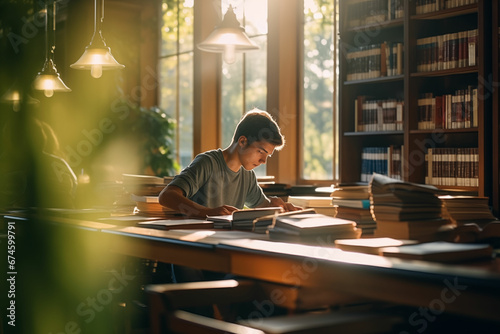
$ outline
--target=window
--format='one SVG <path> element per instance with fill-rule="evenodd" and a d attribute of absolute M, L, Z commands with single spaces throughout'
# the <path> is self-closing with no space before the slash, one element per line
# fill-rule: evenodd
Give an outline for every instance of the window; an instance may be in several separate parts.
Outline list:
<path fill-rule="evenodd" d="M 163 0 L 161 16 L 161 44 L 159 60 L 160 86 L 160 107 L 171 117 L 176 119 L 177 125 L 175 138 L 177 159 L 182 169 L 192 160 L 193 150 L 193 67 L 194 47 L 193 42 L 194 0 Z"/>
<path fill-rule="evenodd" d="M 232 5 L 238 20 L 245 29 L 246 33 L 260 48 L 260 50 L 237 54 L 237 61 L 232 64 L 222 63 L 222 117 L 221 121 L 222 135 L 222 146 L 226 147 L 231 143 L 234 130 L 237 123 L 245 112 L 254 108 L 266 110 L 267 94 L 267 34 L 268 30 L 267 19 L 267 0 L 244 0 L 234 1 L 222 0 L 222 13 L 226 13 L 228 6 Z M 254 170 L 259 175 L 266 175 L 265 164 Z"/>
<path fill-rule="evenodd" d="M 338 72 L 337 35 L 338 9 L 337 0 L 304 0 L 304 24 L 303 31 L 304 37 L 303 56 L 302 119 L 302 155 L 303 159 L 301 169 L 302 179 L 307 180 L 330 180 L 338 178 L 337 130 L 337 95 L 338 89 L 337 78 Z"/>
<path fill-rule="evenodd" d="M 299 91 L 302 128 L 298 130 L 300 160 L 300 179 L 306 183 L 318 180 L 333 180 L 338 178 L 338 131 L 337 113 L 338 37 L 338 0 L 303 0 L 303 64 L 297 66 L 297 71 L 302 68 Z M 181 168 L 187 166 L 193 157 L 193 71 L 194 47 L 193 42 L 194 0 L 162 0 L 162 43 L 159 65 L 161 85 L 160 105 L 169 115 L 177 120 L 176 151 Z M 214 5 L 220 9 L 221 20 L 230 4 L 233 8 L 238 20 L 252 40 L 260 46 L 260 50 L 237 54 L 237 61 L 230 65 L 222 62 L 220 106 L 220 147 L 225 147 L 230 144 L 235 126 L 244 113 L 252 108 L 267 109 L 267 98 L 268 0 L 220 0 L 214 0 Z M 256 175 L 266 175 L 266 165 L 255 169 Z"/>

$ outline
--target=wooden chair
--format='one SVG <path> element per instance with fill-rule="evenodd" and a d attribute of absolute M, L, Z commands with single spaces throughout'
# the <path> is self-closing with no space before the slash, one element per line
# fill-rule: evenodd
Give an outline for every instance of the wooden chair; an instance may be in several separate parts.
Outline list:
<path fill-rule="evenodd" d="M 225 333 L 244 334 L 313 333 L 317 334 L 330 333 L 334 330 L 343 333 L 387 333 L 400 319 L 384 314 L 373 312 L 358 312 L 330 311 L 325 304 L 325 299 L 315 299 L 321 302 L 315 305 L 317 309 L 313 310 L 313 302 L 299 302 L 297 287 L 290 287 L 249 280 L 222 280 L 215 281 L 173 284 L 152 285 L 146 286 L 146 291 L 150 298 L 150 325 L 151 333 Z M 196 307 L 216 305 L 213 315 L 201 314 L 196 312 Z M 245 310 L 239 314 L 231 313 L 235 310 Z M 300 309 L 304 307 L 310 310 Z"/>

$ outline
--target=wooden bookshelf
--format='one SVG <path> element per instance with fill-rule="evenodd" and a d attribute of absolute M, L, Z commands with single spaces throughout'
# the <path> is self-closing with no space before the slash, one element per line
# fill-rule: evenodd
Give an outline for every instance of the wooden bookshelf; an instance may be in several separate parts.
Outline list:
<path fill-rule="evenodd" d="M 500 25 L 500 0 L 493 0 L 492 3 L 491 45 L 492 65 L 492 79 L 491 84 L 496 83 L 492 93 L 492 120 L 491 124 L 493 128 L 492 133 L 492 184 L 492 192 L 491 196 L 493 213 L 498 217 L 500 213 L 500 146 L 500 138 L 499 134 L 500 124 L 499 110 L 500 106 L 500 95 L 499 91 L 500 87 L 498 84 L 500 81 Z"/>
<path fill-rule="evenodd" d="M 410 182 L 425 183 L 427 169 L 425 159 L 428 148 L 478 148 L 478 160 L 476 164 L 478 178 L 476 187 L 463 187 L 452 185 L 446 188 L 460 189 L 490 197 L 494 208 L 498 209 L 499 177 L 498 173 L 499 167 L 498 126 L 500 122 L 497 112 L 500 98 L 496 89 L 492 95 L 487 84 L 493 73 L 493 82 L 499 82 L 498 28 L 499 24 L 498 1 L 479 0 L 474 3 L 422 13 L 417 11 L 418 1 L 404 1 L 404 17 L 369 25 L 365 24 L 355 27 L 348 20 L 353 18 L 349 0 L 340 0 L 340 35 L 342 52 L 340 66 L 340 127 L 341 131 L 340 148 L 340 170 L 341 182 L 360 182 L 361 170 L 361 153 L 365 147 L 389 146 L 399 145 L 403 147 L 403 179 Z M 377 45 L 386 42 L 401 43 L 403 47 L 403 71 L 394 76 L 383 76 L 362 80 L 349 80 L 353 75 L 347 76 L 354 66 L 350 63 L 354 57 L 348 51 L 356 48 L 363 50 L 363 45 Z M 354 102 L 358 96 L 367 96 L 376 100 L 393 99 L 404 100 L 403 131 L 378 131 L 362 132 L 356 131 L 359 114 L 355 117 L 355 110 L 360 108 Z M 422 117 L 421 108 L 419 116 L 419 100 L 427 93 L 431 98 L 451 96 L 454 100 L 446 106 L 447 113 L 442 114 L 450 120 L 450 110 L 463 110 L 464 118 L 475 113 L 477 124 L 473 125 L 469 117 L 463 124 L 462 113 L 456 111 L 451 115 L 458 120 L 448 127 L 430 129 L 419 127 Z M 441 46 L 443 38 L 450 45 L 460 46 L 460 60 L 438 63 L 438 49 L 430 49 L 436 54 L 428 67 L 416 66 L 422 63 L 422 46 L 429 39 Z M 494 53 L 492 62 L 492 35 L 491 28 L 492 20 L 495 32 L 493 40 Z M 475 51 L 475 56 L 469 58 L 469 51 Z M 387 7 L 394 2 L 386 2 Z"/>

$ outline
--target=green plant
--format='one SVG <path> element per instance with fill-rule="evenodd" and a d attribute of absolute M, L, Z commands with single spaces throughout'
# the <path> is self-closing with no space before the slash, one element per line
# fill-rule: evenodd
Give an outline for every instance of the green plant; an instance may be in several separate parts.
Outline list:
<path fill-rule="evenodd" d="M 163 110 L 155 106 L 148 108 L 138 106 L 126 101 L 123 101 L 116 107 L 121 108 L 125 107 L 129 110 L 125 117 L 118 123 L 121 130 L 120 135 L 130 138 L 131 136 L 136 145 L 136 154 L 140 157 L 142 164 L 140 173 L 159 176 L 170 176 L 174 175 L 178 172 L 180 167 L 175 158 L 174 151 L 174 132 L 176 124 L 174 119 L 170 118 Z"/>

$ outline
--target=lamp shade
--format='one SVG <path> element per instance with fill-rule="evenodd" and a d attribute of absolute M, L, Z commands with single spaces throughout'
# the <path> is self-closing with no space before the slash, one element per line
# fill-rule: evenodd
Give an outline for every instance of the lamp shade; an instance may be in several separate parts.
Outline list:
<path fill-rule="evenodd" d="M 203 51 L 209 52 L 224 53 L 224 59 L 227 63 L 231 63 L 235 61 L 235 52 L 244 52 L 254 50 L 258 50 L 259 46 L 252 41 L 246 34 L 244 29 L 237 20 L 232 6 L 229 6 L 228 10 L 225 15 L 223 20 L 205 40 L 197 45 L 198 48 Z"/>
<path fill-rule="evenodd" d="M 102 70 L 119 69 L 124 68 L 125 66 L 117 62 L 111 53 L 110 48 L 108 47 L 93 47 L 91 43 L 91 45 L 87 46 L 83 54 L 74 64 L 70 65 L 71 68 L 76 69 L 90 70 L 93 77 L 98 78 L 102 75 Z"/>
<path fill-rule="evenodd" d="M 41 72 L 39 72 L 35 79 L 33 83 L 33 88 L 36 90 L 43 90 L 46 97 L 51 97 L 54 92 L 69 92 L 72 90 L 65 85 L 56 69 L 52 59 L 48 58 L 45 62 Z"/>
<path fill-rule="evenodd" d="M 102 25 L 104 18 L 104 0 L 100 0 L 100 5 L 98 5 L 98 0 L 94 0 L 94 32 L 90 43 L 86 48 L 82 56 L 73 64 L 69 66 L 74 69 L 85 70 L 90 70 L 92 78 L 101 78 L 103 70 L 121 69 L 125 67 L 125 66 L 117 62 L 111 53 L 110 49 L 106 44 L 102 34 Z"/>

